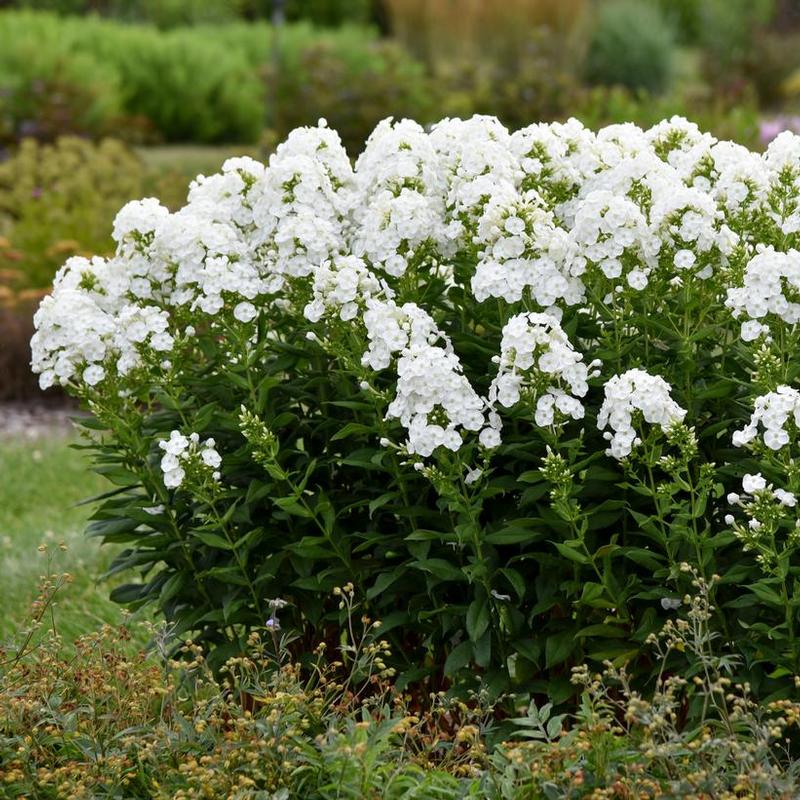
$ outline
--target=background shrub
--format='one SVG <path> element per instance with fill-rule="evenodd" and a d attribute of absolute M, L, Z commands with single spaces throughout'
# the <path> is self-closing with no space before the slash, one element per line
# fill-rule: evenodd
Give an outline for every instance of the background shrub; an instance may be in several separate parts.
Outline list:
<path fill-rule="evenodd" d="M 267 104 L 278 98 L 288 119 L 318 118 L 325 109 L 345 121 L 340 104 L 357 98 L 367 106 L 365 123 L 353 122 L 361 139 L 376 120 L 392 113 L 404 113 L 423 118 L 427 117 L 425 79 L 418 64 L 395 46 L 375 44 L 375 33 L 356 26 L 322 32 L 305 23 L 285 26 L 278 40 L 267 23 L 204 25 L 163 31 L 143 25 L 125 25 L 96 18 L 77 18 L 30 12 L 0 13 L 0 37 L 6 45 L 0 55 L 0 130 L 9 141 L 27 132 L 49 138 L 56 132 L 114 133 L 127 139 L 158 138 L 168 141 L 221 142 L 256 142 L 267 123 L 276 117 Z M 315 63 L 321 61 L 339 80 L 353 83 L 345 89 L 321 73 Z M 311 100 L 319 105 L 315 111 L 297 108 Z M 59 103 L 67 108 L 58 114 L 50 107 Z M 265 84 L 266 72 L 278 88 Z"/>
<path fill-rule="evenodd" d="M 775 7 L 774 0 L 705 0 L 698 5 L 701 23 L 699 42 L 703 48 L 706 76 L 712 85 L 722 85 L 745 78 L 741 70 L 751 52 L 754 39 L 773 16 Z"/>
<path fill-rule="evenodd" d="M 16 251 L 15 268 L 19 274 L 18 287 L 39 289 L 48 286 L 57 267 L 68 253 L 106 253 L 113 248 L 111 226 L 116 208 L 132 193 L 142 194 L 144 182 L 144 171 L 140 160 L 124 144 L 111 140 L 104 140 L 97 144 L 78 138 L 63 137 L 53 144 L 42 144 L 30 139 L 23 141 L 15 156 L 0 164 L 0 230 Z"/>
<path fill-rule="evenodd" d="M 620 85 L 632 89 L 644 89 L 657 93 L 667 88 L 672 73 L 674 53 L 674 35 L 668 23 L 656 5 L 636 0 L 612 0 L 600 5 L 592 25 L 585 65 L 585 75 L 590 82 L 608 85 Z"/>
<path fill-rule="evenodd" d="M 673 92 L 654 97 L 645 92 L 635 92 L 620 86 L 609 87 L 599 86 L 588 89 L 578 90 L 574 100 L 574 115 L 589 127 L 596 128 L 611 124 L 623 123 L 635 120 L 642 126 L 653 125 L 668 115 L 677 113 L 698 121 L 699 125 L 721 139 L 728 139 L 758 150 L 762 145 L 759 136 L 759 112 L 752 92 L 746 92 L 734 98 L 716 94 L 707 87 L 699 86 L 689 91 Z"/>
<path fill-rule="evenodd" d="M 743 71 L 751 78 L 761 108 L 778 108 L 787 101 L 786 81 L 800 66 L 800 32 L 780 34 L 768 31 L 757 31 L 753 37 L 752 43 L 743 59 Z"/>
<path fill-rule="evenodd" d="M 367 136 L 388 111 L 399 120 L 405 117 L 428 119 L 435 113 L 435 95 L 421 65 L 413 60 L 398 45 L 391 43 L 375 43 L 366 48 L 362 47 L 344 60 L 331 45 L 318 44 L 302 51 L 299 61 L 266 71 L 267 84 L 273 86 L 277 102 L 273 125 L 279 138 L 284 138 L 295 126 L 314 125 L 321 116 L 338 131 L 347 150 L 353 156 L 359 153 Z"/>
<path fill-rule="evenodd" d="M 55 271 L 67 255 L 79 253 L 106 253 L 112 250 L 111 225 L 115 210 L 131 192 L 142 193 L 145 185 L 145 172 L 140 159 L 121 143 L 106 139 L 97 144 L 80 138 L 63 137 L 52 144 L 42 144 L 30 139 L 24 140 L 13 157 L 0 164 L 0 338 L 3 342 L 0 358 L 0 400 L 23 400 L 38 395 L 38 390 L 29 370 L 33 313 Z"/>
<path fill-rule="evenodd" d="M 440 66 L 449 62 L 511 62 L 529 50 L 531 41 L 543 32 L 563 50 L 588 11 L 589 5 L 585 0 L 507 0 L 501 3 L 467 0 L 455 3 L 448 0 L 386 0 L 393 33 L 409 51 L 431 66 Z"/>
<path fill-rule="evenodd" d="M 107 129 L 122 110 L 119 73 L 92 48 L 79 47 L 67 30 L 56 18 L 44 15 L 0 13 L 0 96 L 0 143 L 14 141 L 26 135 L 49 140 L 66 133 L 85 133 L 97 136 Z"/>
<path fill-rule="evenodd" d="M 665 800 L 680 798 L 745 796 L 788 799 L 797 795 L 799 765 L 779 735 L 794 736 L 800 708 L 793 700 L 760 705 L 727 679 L 725 658 L 708 648 L 708 585 L 682 617 L 686 627 L 669 624 L 653 652 L 665 666 L 686 668 L 685 659 L 702 668 L 696 684 L 668 672 L 645 699 L 630 687 L 628 673 L 608 664 L 599 675 L 582 666 L 572 674 L 584 700 L 577 716 L 557 713 L 552 705 L 519 697 L 510 718 L 498 719 L 505 711 L 478 695 L 468 703 L 436 693 L 420 700 L 398 690 L 383 663 L 386 651 L 370 621 L 355 621 L 362 604 L 349 590 L 340 593 L 351 617 L 335 652 L 320 648 L 312 672 L 290 659 L 286 647 L 292 633 L 262 629 L 252 632 L 246 654 L 229 661 L 222 681 L 209 672 L 199 648 L 190 642 L 178 643 L 183 661 L 166 658 L 170 634 L 159 626 L 107 626 L 70 642 L 53 601 L 75 592 L 70 575 L 46 575 L 25 626 L 0 650 L 0 757 L 3 764 L 3 787 L 9 797 L 117 795 L 152 800 L 222 796 L 331 800 L 335 798 L 528 800 L 532 798 L 631 797 Z M 711 700 L 699 723 L 684 725 L 682 708 L 694 689 Z M 146 650 L 137 644 L 146 637 L 156 645 Z"/>
<path fill-rule="evenodd" d="M 63 15 L 84 15 L 93 13 L 122 20 L 151 23 L 161 28 L 170 28 L 185 25 L 228 22 L 243 18 L 250 19 L 269 19 L 272 14 L 272 3 L 259 0 L 6 0 L 3 5 L 14 8 L 54 12 Z M 319 25 L 335 27 L 345 23 L 366 23 L 370 20 L 372 9 L 370 0 L 285 0 L 285 13 L 289 21 L 310 20 Z"/>
<path fill-rule="evenodd" d="M 30 348 L 30 338 L 34 331 L 32 319 L 34 312 L 44 292 L 18 292 L 14 286 L 9 287 L 3 279 L 2 270 L 0 268 L 0 340 L 3 344 L 0 350 L 0 402 L 25 401 L 39 394 L 36 380 L 29 368 L 31 355 Z M 0 244 L 0 266 L 3 262 L 3 248 Z"/>
<path fill-rule="evenodd" d="M 126 32 L 123 37 L 106 37 L 105 32 L 97 31 L 97 38 L 87 45 L 116 67 L 123 87 L 123 103 L 128 113 L 145 116 L 167 141 L 230 142 L 252 142 L 257 140 L 265 121 L 264 90 L 257 71 L 248 61 L 245 54 L 218 41 L 211 31 L 186 29 L 160 33 L 144 28 L 136 28 Z M 267 28 L 261 28 L 267 42 Z"/>

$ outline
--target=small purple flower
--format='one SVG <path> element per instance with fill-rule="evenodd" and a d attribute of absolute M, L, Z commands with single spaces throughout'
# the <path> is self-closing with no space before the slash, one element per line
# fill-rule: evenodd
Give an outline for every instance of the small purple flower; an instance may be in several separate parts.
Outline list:
<path fill-rule="evenodd" d="M 790 131 L 796 133 L 800 133 L 800 116 L 794 115 L 780 115 L 776 117 L 761 120 L 759 127 L 759 137 L 762 144 L 766 146 L 780 134 L 785 131 Z"/>

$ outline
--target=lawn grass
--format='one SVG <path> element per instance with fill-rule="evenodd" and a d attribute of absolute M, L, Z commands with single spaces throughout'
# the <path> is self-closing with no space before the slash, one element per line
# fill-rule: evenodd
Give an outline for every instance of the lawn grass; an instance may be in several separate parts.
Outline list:
<path fill-rule="evenodd" d="M 122 618 L 119 608 L 108 600 L 109 586 L 96 582 L 112 558 L 113 552 L 83 534 L 91 510 L 90 506 L 76 506 L 80 501 L 110 488 L 106 480 L 90 471 L 84 453 L 69 446 L 79 440 L 73 435 L 63 431 L 34 439 L 0 438 L 0 572 L 0 641 L 25 625 L 40 576 L 47 572 L 49 563 L 53 572 L 70 572 L 74 581 L 60 593 L 57 612 L 59 629 L 66 641 L 94 629 L 104 622 L 117 622 Z M 46 545 L 45 553 L 38 550 L 41 545 Z M 67 550 L 59 548 L 62 541 Z"/>
<path fill-rule="evenodd" d="M 247 145 L 226 145 L 208 146 L 188 145 L 160 145 L 136 148 L 137 153 L 147 169 L 160 173 L 175 172 L 187 178 L 187 183 L 199 174 L 209 175 L 218 172 L 227 158 L 247 155 L 261 160 L 264 154 L 259 146 Z"/>

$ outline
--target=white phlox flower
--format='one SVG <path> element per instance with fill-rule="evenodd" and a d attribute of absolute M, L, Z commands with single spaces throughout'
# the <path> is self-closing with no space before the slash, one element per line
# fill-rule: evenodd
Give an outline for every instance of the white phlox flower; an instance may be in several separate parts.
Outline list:
<path fill-rule="evenodd" d="M 169 489 L 175 489 L 183 485 L 187 472 L 191 465 L 196 466 L 208 473 L 213 480 L 219 480 L 220 476 L 219 469 L 222 459 L 216 448 L 215 440 L 210 438 L 201 443 L 198 433 L 192 433 L 187 437 L 178 430 L 172 430 L 169 439 L 159 441 L 159 447 L 164 453 L 160 462 L 165 487 Z"/>
<path fill-rule="evenodd" d="M 490 387 L 488 400 L 492 406 L 499 405 L 510 408 L 519 402 L 523 393 L 536 400 L 535 423 L 543 428 L 566 419 L 582 419 L 585 411 L 580 400 L 588 391 L 589 368 L 583 361 L 583 356 L 575 350 L 557 320 L 550 315 L 542 313 L 523 313 L 512 317 L 502 330 L 501 354 L 497 358 L 498 372 Z"/>
<path fill-rule="evenodd" d="M 686 412 L 670 396 L 671 387 L 664 379 L 640 369 L 633 369 L 609 379 L 604 388 L 604 400 L 598 413 L 597 426 L 599 430 L 612 429 L 604 432 L 604 437 L 609 443 L 607 454 L 617 459 L 626 458 L 641 441 L 634 427 L 634 416 L 639 412 L 646 423 L 658 425 L 665 433 L 673 424 L 683 422 Z"/>
<path fill-rule="evenodd" d="M 774 317 L 790 325 L 796 324 L 800 318 L 800 252 L 793 249 L 786 252 L 778 252 L 772 246 L 763 249 L 750 260 L 745 268 L 743 286 L 728 289 L 725 305 L 731 309 L 735 318 L 747 318 L 742 322 L 741 335 L 743 340 L 752 341 L 770 332 L 767 317 Z"/>
<path fill-rule="evenodd" d="M 790 442 L 790 434 L 786 424 L 792 421 L 795 427 L 800 426 L 800 391 L 782 384 L 774 391 L 757 397 L 754 402 L 754 409 L 749 422 L 744 428 L 733 433 L 732 442 L 737 447 L 745 446 L 757 439 L 759 427 L 763 428 L 763 443 L 771 450 L 779 450 Z"/>

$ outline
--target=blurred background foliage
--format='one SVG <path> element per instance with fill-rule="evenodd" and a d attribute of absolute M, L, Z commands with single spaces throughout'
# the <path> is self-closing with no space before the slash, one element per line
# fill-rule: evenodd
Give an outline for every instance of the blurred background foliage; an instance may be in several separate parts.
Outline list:
<path fill-rule="evenodd" d="M 627 120 L 645 127 L 674 114 L 687 115 L 715 134 L 758 149 L 784 128 L 800 128 L 800 0 L 338 0 L 0 0 L 0 329 L 21 339 L 16 358 L 26 358 L 30 311 L 66 255 L 111 251 L 110 229 L 116 209 L 133 196 L 155 195 L 173 209 L 181 204 L 192 176 L 217 170 L 227 156 L 244 153 L 263 158 L 292 128 L 326 118 L 355 158 L 375 123 L 386 116 L 412 117 L 425 124 L 445 116 L 496 115 L 511 128 L 574 116 L 593 127 Z M 0 398 L 19 392 L 1 364 Z"/>

